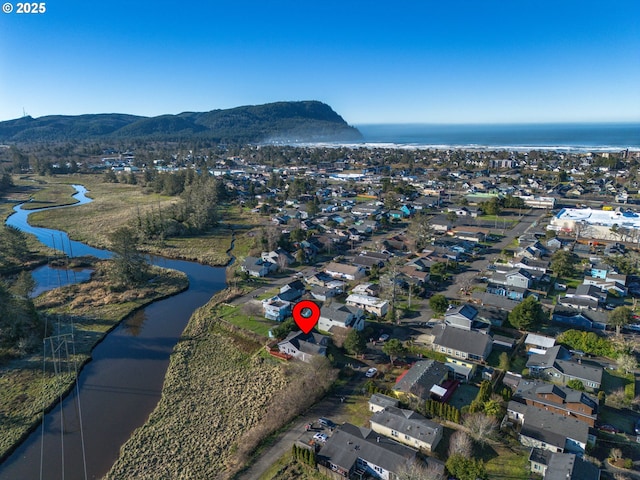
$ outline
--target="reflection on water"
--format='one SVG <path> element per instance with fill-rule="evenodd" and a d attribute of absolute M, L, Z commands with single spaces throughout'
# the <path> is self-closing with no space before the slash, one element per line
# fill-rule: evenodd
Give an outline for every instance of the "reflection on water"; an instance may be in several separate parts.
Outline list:
<path fill-rule="evenodd" d="M 60 287 L 77 283 L 88 281 L 93 273 L 93 269 L 75 269 L 59 267 L 54 267 L 49 265 L 45 265 L 32 271 L 32 277 L 36 283 L 36 287 L 31 295 L 34 298 L 46 291 Z"/>
<path fill-rule="evenodd" d="M 135 336 L 139 335 L 145 321 L 147 317 L 144 308 L 135 312 L 126 319 L 123 323 L 124 328 L 130 335 Z"/>

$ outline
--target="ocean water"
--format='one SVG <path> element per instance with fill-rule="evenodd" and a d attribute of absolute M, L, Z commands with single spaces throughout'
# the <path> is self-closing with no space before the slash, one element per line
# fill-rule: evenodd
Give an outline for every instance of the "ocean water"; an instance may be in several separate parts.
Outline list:
<path fill-rule="evenodd" d="M 515 124 L 469 125 L 401 124 L 379 124 L 355 125 L 363 135 L 365 145 L 392 146 L 410 148 L 461 148 L 529 150 L 533 149 L 567 151 L 599 151 L 640 150 L 640 123 L 557 123 L 555 124 Z"/>

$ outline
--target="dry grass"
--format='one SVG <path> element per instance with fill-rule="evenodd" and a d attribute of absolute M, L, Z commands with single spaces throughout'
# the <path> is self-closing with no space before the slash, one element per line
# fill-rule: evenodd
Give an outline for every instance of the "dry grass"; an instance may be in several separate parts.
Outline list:
<path fill-rule="evenodd" d="M 229 296 L 223 291 L 216 295 L 208 304 L 195 312 L 173 354 L 164 384 L 162 398 L 144 426 L 138 429 L 121 449 L 120 457 L 107 475 L 106 479 L 134 478 L 138 479 L 175 478 L 231 478 L 245 465 L 262 441 L 320 398 L 335 379 L 336 374 L 327 362 L 309 365 L 298 362 L 284 364 L 263 358 L 261 337 L 215 319 L 216 306 Z"/>
<path fill-rule="evenodd" d="M 237 334 L 231 334 L 208 317 L 206 305 L 194 314 L 171 358 L 160 402 L 145 425 L 137 430 L 122 448 L 120 457 L 107 475 L 107 479 L 133 478 L 140 479 L 175 478 L 220 478 L 237 450 L 240 437 L 263 419 L 267 413 L 267 408 L 275 394 L 285 388 L 287 380 L 280 366 L 266 361 L 255 354 L 262 345 Z"/>
<path fill-rule="evenodd" d="M 110 292 L 107 285 L 99 276 L 86 283 L 68 286 L 45 293 L 35 301 L 40 312 L 46 312 L 50 315 L 61 315 L 59 324 L 62 331 L 70 331 L 72 320 L 74 325 L 76 355 L 68 360 L 71 365 L 75 361 L 79 366 L 89 358 L 91 350 L 102 337 L 132 311 L 165 296 L 177 293 L 188 286 L 186 276 L 179 272 L 157 268 L 154 282 L 147 287 L 124 291 L 116 294 Z M 75 373 L 56 378 L 50 374 L 43 378 L 42 371 L 42 352 L 28 357 L 11 361 L 0 369 L 0 458 L 35 424 L 40 421 L 43 405 L 50 405 L 72 386 L 75 379 Z"/>

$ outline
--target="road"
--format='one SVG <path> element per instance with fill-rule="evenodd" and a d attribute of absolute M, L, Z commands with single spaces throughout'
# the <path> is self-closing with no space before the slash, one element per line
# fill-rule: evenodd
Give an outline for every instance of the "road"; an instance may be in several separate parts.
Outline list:
<path fill-rule="evenodd" d="M 505 236 L 497 243 L 491 246 L 495 253 L 491 253 L 484 255 L 481 259 L 473 261 L 465 271 L 460 273 L 456 274 L 452 284 L 448 286 L 446 290 L 438 293 L 444 294 L 448 298 L 465 298 L 461 293 L 461 288 L 468 290 L 477 282 L 489 264 L 493 263 L 500 255 L 500 252 L 511 245 L 514 239 L 528 232 L 544 218 L 548 210 L 530 210 L 525 213 L 517 224 L 511 230 L 505 230 Z"/>

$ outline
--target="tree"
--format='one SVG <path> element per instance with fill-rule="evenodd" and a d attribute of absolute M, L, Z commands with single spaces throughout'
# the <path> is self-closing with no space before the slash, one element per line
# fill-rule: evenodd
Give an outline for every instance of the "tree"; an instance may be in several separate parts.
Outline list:
<path fill-rule="evenodd" d="M 355 329 L 351 329 L 347 335 L 344 343 L 344 347 L 347 352 L 351 354 L 358 355 L 363 354 L 366 350 L 366 340 L 361 332 Z"/>
<path fill-rule="evenodd" d="M 444 262 L 438 262 L 433 264 L 430 268 L 430 272 L 432 280 L 435 277 L 441 281 L 443 281 L 446 277 L 447 268 L 447 264 Z"/>
<path fill-rule="evenodd" d="M 428 246 L 434 236 L 433 229 L 430 223 L 430 217 L 423 214 L 416 214 L 411 220 L 407 231 L 408 237 L 413 239 L 416 251 L 420 252 L 427 246 Z"/>
<path fill-rule="evenodd" d="M 448 309 L 449 303 L 448 299 L 442 294 L 437 294 L 432 296 L 429 300 L 429 306 L 436 315 L 440 316 L 444 314 Z"/>
<path fill-rule="evenodd" d="M 433 461 L 427 464 L 415 459 L 400 466 L 396 472 L 396 476 L 397 480 L 443 480 L 444 476 L 439 472 Z"/>
<path fill-rule="evenodd" d="M 567 382 L 567 387 L 580 391 L 585 391 L 585 387 L 582 381 L 578 379 L 572 379 Z"/>
<path fill-rule="evenodd" d="M 458 454 L 448 458 L 445 465 L 449 473 L 459 480 L 477 480 L 479 479 L 484 480 L 488 478 L 483 462 L 479 459 L 472 459 Z"/>
<path fill-rule="evenodd" d="M 475 413 L 466 416 L 463 422 L 463 424 L 468 430 L 469 435 L 477 442 L 481 445 L 485 445 L 492 437 L 497 429 L 498 425 L 496 419 L 483 413 Z"/>
<path fill-rule="evenodd" d="M 579 260 L 577 256 L 571 252 L 564 250 L 558 250 L 553 254 L 550 267 L 557 277 L 572 277 L 575 272 L 575 267 Z"/>
<path fill-rule="evenodd" d="M 609 324 L 616 327 L 616 335 L 620 335 L 621 328 L 629 324 L 633 318 L 633 314 L 632 310 L 625 306 L 620 306 L 613 309 L 609 315 Z"/>
<path fill-rule="evenodd" d="M 470 458 L 473 452 L 473 444 L 471 439 L 468 434 L 461 430 L 456 430 L 451 436 L 449 442 L 449 446 L 448 453 L 450 457 L 456 455 L 461 455 Z"/>
<path fill-rule="evenodd" d="M 511 311 L 508 316 L 509 323 L 515 328 L 522 330 L 528 330 L 531 326 L 540 324 L 546 320 L 548 316 L 544 311 L 539 301 L 532 296 L 529 296 Z"/>
<path fill-rule="evenodd" d="M 394 357 L 397 358 L 405 353 L 405 349 L 401 341 L 397 339 L 389 339 L 386 343 L 382 348 L 383 352 L 389 356 L 392 366 L 394 362 Z"/>
<path fill-rule="evenodd" d="M 111 249 L 114 254 L 112 261 L 111 273 L 112 279 L 118 286 L 134 286 L 140 284 L 147 276 L 149 266 L 145 257 L 138 250 L 137 238 L 134 231 L 128 227 L 121 227 L 115 231 L 110 235 Z"/>
<path fill-rule="evenodd" d="M 637 366 L 637 362 L 636 361 L 635 356 L 628 354 L 620 354 L 616 360 L 616 363 L 619 369 L 623 371 L 626 374 L 633 372 Z"/>

